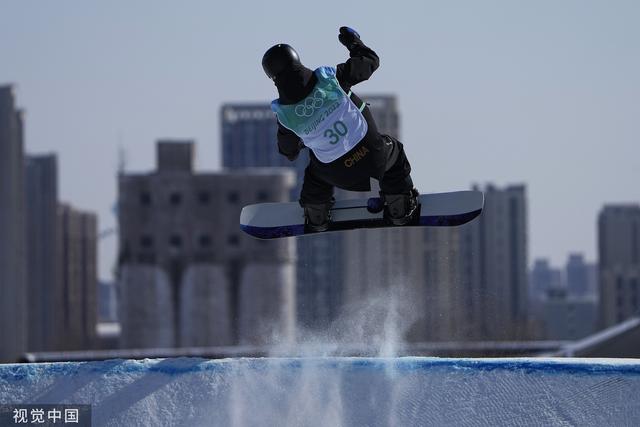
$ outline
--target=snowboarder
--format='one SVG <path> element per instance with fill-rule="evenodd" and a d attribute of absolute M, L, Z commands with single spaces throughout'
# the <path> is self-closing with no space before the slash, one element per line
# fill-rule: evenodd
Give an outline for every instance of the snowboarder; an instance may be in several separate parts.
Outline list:
<path fill-rule="evenodd" d="M 298 53 L 288 44 L 278 44 L 267 50 L 262 59 L 262 66 L 268 77 L 274 81 L 279 96 L 270 106 L 277 116 L 278 125 L 277 138 L 279 152 L 293 162 L 302 148 L 310 148 L 310 160 L 306 169 L 299 202 L 304 209 L 305 225 L 310 231 L 327 231 L 331 219 L 330 209 L 334 202 L 333 193 L 334 187 L 352 191 L 370 191 L 370 177 L 379 180 L 381 197 L 384 202 L 384 218 L 393 225 L 405 225 L 411 222 L 417 211 L 417 193 L 410 176 L 411 168 L 401 143 L 391 136 L 379 133 L 368 106 L 350 90 L 352 86 L 368 79 L 379 66 L 379 56 L 363 43 L 356 31 L 348 27 L 340 27 L 338 39 L 349 51 L 351 58 L 335 67 L 322 66 L 313 71 L 301 64 Z"/>

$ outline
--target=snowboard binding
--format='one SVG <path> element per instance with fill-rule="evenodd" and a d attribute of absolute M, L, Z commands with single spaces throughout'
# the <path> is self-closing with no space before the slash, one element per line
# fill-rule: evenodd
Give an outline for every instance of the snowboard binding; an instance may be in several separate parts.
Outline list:
<path fill-rule="evenodd" d="M 336 201 L 332 198 L 329 202 L 316 204 L 305 204 L 303 205 L 305 221 L 305 232 L 322 232 L 328 230 L 331 219 L 331 214 L 330 210 Z"/>
<path fill-rule="evenodd" d="M 395 194 L 390 194 L 380 193 L 381 198 L 384 203 L 384 219 L 390 224 L 396 226 L 401 226 L 410 224 L 416 221 L 419 216 L 420 206 L 417 199 L 419 195 L 418 191 L 414 188 L 407 193 Z"/>

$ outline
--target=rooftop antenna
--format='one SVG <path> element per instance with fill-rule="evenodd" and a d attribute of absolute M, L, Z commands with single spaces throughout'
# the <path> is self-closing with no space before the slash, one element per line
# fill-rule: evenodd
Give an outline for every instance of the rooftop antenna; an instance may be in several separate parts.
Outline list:
<path fill-rule="evenodd" d="M 118 174 L 121 175 L 125 173 L 127 160 L 126 155 L 126 150 L 124 149 L 123 138 L 122 132 L 118 132 L 118 164 L 117 166 Z"/>

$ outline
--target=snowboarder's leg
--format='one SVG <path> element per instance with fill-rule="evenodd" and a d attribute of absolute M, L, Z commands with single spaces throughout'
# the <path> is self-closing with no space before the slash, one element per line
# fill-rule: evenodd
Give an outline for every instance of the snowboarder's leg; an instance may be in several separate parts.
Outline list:
<path fill-rule="evenodd" d="M 320 178 L 315 170 L 312 161 L 305 170 L 305 175 L 299 202 L 304 209 L 305 221 L 305 226 L 309 231 L 318 232 L 325 231 L 328 229 L 331 218 L 330 213 L 330 209 L 333 205 L 335 201 L 333 197 L 333 186 Z"/>
<path fill-rule="evenodd" d="M 414 187 L 410 175 L 411 167 L 404 151 L 402 143 L 394 138 L 387 135 L 383 135 L 386 144 L 389 144 L 391 149 L 388 156 L 388 162 L 386 170 L 380 182 L 380 194 L 385 204 L 385 217 L 392 225 L 406 225 L 412 221 L 418 210 L 417 197 L 419 194 Z"/>

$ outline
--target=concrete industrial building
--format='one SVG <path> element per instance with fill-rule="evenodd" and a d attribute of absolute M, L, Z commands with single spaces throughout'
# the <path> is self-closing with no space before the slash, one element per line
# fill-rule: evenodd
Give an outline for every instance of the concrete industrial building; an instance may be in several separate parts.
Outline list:
<path fill-rule="evenodd" d="M 63 295 L 59 278 L 60 258 L 56 253 L 58 249 L 58 172 L 57 157 L 53 154 L 35 156 L 30 154 L 26 160 L 26 194 L 28 265 L 28 278 L 29 322 L 28 351 L 45 351 L 60 350 L 56 343 L 63 335 L 64 331 L 59 329 L 62 324 L 57 316 L 61 311 Z"/>
<path fill-rule="evenodd" d="M 622 322 L 640 312 L 640 205 L 636 204 L 626 205 L 607 205 L 601 210 L 598 219 L 599 286 L 600 290 L 600 327 L 605 328 Z"/>
<path fill-rule="evenodd" d="M 527 211 L 526 190 L 524 185 L 514 185 L 501 189 L 488 184 L 484 190 L 485 202 L 483 213 L 479 219 L 461 228 L 461 246 L 462 250 L 461 265 L 461 283 L 469 299 L 459 307 L 466 312 L 468 329 L 465 338 L 487 340 L 526 339 L 529 333 L 527 306 L 528 302 L 527 269 Z"/>
<path fill-rule="evenodd" d="M 28 341 L 26 254 L 24 181 L 24 138 L 22 112 L 17 109 L 12 86 L 0 86 L 0 345 L 0 362 L 14 361 L 26 350 Z"/>
<path fill-rule="evenodd" d="M 201 346 L 244 344 L 259 344 L 272 341 L 274 334 L 286 341 L 293 336 L 295 323 L 295 244 L 290 238 L 267 242 L 251 238 L 241 233 L 238 223 L 241 207 L 252 202 L 286 201 L 295 182 L 293 174 L 289 170 L 256 168 L 218 173 L 197 173 L 193 171 L 194 144 L 189 141 L 159 141 L 157 147 L 157 171 L 143 174 L 120 174 L 119 179 L 119 223 L 120 253 L 118 270 L 119 318 L 122 326 L 121 345 L 126 348 Z"/>

